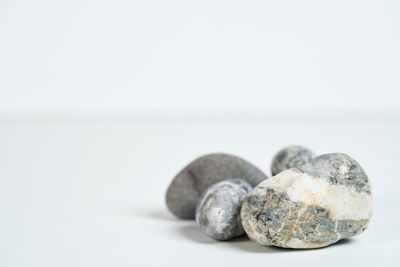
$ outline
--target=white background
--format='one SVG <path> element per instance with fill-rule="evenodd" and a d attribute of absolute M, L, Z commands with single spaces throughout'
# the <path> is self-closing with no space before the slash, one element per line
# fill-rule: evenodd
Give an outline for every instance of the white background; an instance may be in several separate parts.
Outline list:
<path fill-rule="evenodd" d="M 398 152 L 400 148 L 400 1 L 97 1 L 20 1 L 0 0 L 0 266 L 210 266 L 214 265 L 251 266 L 263 264 L 285 266 L 372 265 L 399 266 L 400 217 L 397 211 L 400 200 Z M 244 238 L 231 242 L 216 242 L 203 235 L 193 221 L 180 221 L 169 213 L 164 203 L 164 194 L 173 176 L 191 160 L 205 153 L 224 152 L 235 154 L 249 160 L 270 175 L 269 166 L 274 153 L 289 144 L 303 144 L 318 153 L 345 152 L 359 161 L 371 179 L 374 197 L 374 216 L 368 230 L 359 236 L 324 249 L 300 251 L 262 247 Z"/>
<path fill-rule="evenodd" d="M 88 0 L 54 1 L 1 0 L 0 8 L 0 109 L 5 110 L 54 110 L 58 111 L 83 110 L 126 110 L 163 113 L 168 110 L 222 111 L 226 110 L 241 111 L 245 110 L 302 109 L 398 109 L 398 91 L 400 87 L 400 1 L 191 1 L 92 1 Z"/>

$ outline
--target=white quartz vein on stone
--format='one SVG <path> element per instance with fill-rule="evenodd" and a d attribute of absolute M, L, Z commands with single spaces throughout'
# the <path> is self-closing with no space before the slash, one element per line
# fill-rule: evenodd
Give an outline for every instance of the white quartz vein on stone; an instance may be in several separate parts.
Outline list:
<path fill-rule="evenodd" d="M 341 239 L 341 235 L 337 230 L 338 225 L 338 221 L 335 221 L 335 224 L 334 231 L 337 235 L 338 238 L 336 239 L 339 240 Z"/>
<path fill-rule="evenodd" d="M 365 192 L 358 192 L 353 188 L 345 185 L 337 184 L 332 184 L 322 179 L 315 178 L 309 174 L 301 172 L 296 169 L 290 169 L 282 172 L 271 178 L 266 180 L 259 184 L 259 187 L 272 188 L 286 192 L 290 200 L 296 202 L 301 202 L 310 205 L 318 206 L 328 210 L 331 218 L 337 220 L 356 220 L 369 219 L 372 214 L 372 196 Z"/>

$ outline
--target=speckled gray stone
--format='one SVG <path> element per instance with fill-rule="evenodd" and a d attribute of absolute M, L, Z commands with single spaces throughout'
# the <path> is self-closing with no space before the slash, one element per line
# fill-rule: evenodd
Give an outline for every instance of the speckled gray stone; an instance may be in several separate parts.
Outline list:
<path fill-rule="evenodd" d="M 323 179 L 330 183 L 335 184 L 340 184 L 345 185 L 352 188 L 357 191 L 360 191 L 370 193 L 370 185 L 368 177 L 362 167 L 353 159 L 349 156 L 345 154 L 339 153 L 332 153 L 328 154 L 324 154 L 312 159 L 309 163 L 302 166 L 299 169 L 310 174 L 315 177 Z"/>
<path fill-rule="evenodd" d="M 292 145 L 294 146 L 289 146 L 279 151 L 274 157 L 272 161 L 271 168 L 272 175 L 275 175 L 284 170 L 295 167 L 298 168 L 305 164 L 310 162 L 312 158 L 316 157 L 316 154 L 310 150 L 304 147 L 296 145 Z"/>
<path fill-rule="evenodd" d="M 332 153 L 318 156 L 299 169 L 293 168 L 286 170 L 259 184 L 248 194 L 243 202 L 241 212 L 242 224 L 249 238 L 262 245 L 295 248 L 315 248 L 327 246 L 341 239 L 351 237 L 364 231 L 367 227 L 372 214 L 372 198 L 370 185 L 367 175 L 359 164 L 353 159 L 347 155 L 338 153 Z"/>
<path fill-rule="evenodd" d="M 208 187 L 201 195 L 196 210 L 196 222 L 204 233 L 215 240 L 228 240 L 243 235 L 244 231 L 241 223 L 240 212 L 242 202 L 248 192 L 254 187 L 244 180 L 235 178 L 222 181 Z"/>
<path fill-rule="evenodd" d="M 199 197 L 204 190 L 209 186 L 220 181 L 236 177 L 239 177 L 254 186 L 267 178 L 265 174 L 252 164 L 243 159 L 233 155 L 225 154 L 209 154 L 196 159 L 189 164 L 175 176 L 168 189 L 166 195 L 166 202 L 167 206 L 172 213 L 178 217 L 185 219 L 195 219 L 195 210 Z"/>

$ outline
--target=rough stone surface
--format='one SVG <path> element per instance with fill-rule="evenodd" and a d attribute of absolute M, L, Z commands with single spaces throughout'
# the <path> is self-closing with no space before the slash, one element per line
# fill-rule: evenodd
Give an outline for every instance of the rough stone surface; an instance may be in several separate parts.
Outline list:
<path fill-rule="evenodd" d="M 197 159 L 192 162 L 176 175 L 169 187 L 166 194 L 166 203 L 170 211 L 178 217 L 185 219 L 194 219 L 196 205 L 201 194 L 207 187 L 213 184 L 230 178 L 239 177 L 254 186 L 267 178 L 267 176 L 255 166 L 245 160 L 233 155 L 225 154 L 208 154 Z"/>
<path fill-rule="evenodd" d="M 349 156 L 345 154 L 337 153 L 331 153 L 327 154 L 321 155 L 313 159 L 308 163 L 299 168 L 301 170 L 308 173 L 314 177 L 321 178 L 332 184 L 345 185 L 357 191 L 370 193 L 370 184 L 367 176 L 365 172 L 359 164 L 353 159 Z"/>
<path fill-rule="evenodd" d="M 310 162 L 316 155 L 315 153 L 310 150 L 306 148 L 301 146 L 296 145 L 294 146 L 290 146 L 283 149 L 278 152 L 274 157 L 272 161 L 271 168 L 272 175 L 275 175 L 282 171 L 295 167 L 298 168 L 305 164 Z"/>
<path fill-rule="evenodd" d="M 243 202 L 241 213 L 242 224 L 248 236 L 253 240 L 263 245 L 293 248 L 314 248 L 327 246 L 341 239 L 353 236 L 360 233 L 366 229 L 372 214 L 372 199 L 370 185 L 367 175 L 357 162 L 345 154 L 334 153 L 318 156 L 300 169 L 294 168 L 284 171 L 273 177 L 262 182 L 249 193 Z"/>
<path fill-rule="evenodd" d="M 249 191 L 253 190 L 253 186 L 241 179 L 236 178 L 223 181 L 210 186 L 202 193 L 196 208 L 196 221 L 204 233 L 215 240 L 228 240 L 243 235 L 244 231 L 241 223 L 240 214 L 241 205 L 243 200 Z"/>

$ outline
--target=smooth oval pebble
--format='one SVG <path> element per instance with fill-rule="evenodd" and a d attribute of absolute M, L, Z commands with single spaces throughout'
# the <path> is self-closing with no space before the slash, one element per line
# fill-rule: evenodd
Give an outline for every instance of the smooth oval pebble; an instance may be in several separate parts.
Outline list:
<path fill-rule="evenodd" d="M 196 208 L 196 222 L 204 233 L 215 240 L 228 240 L 243 235 L 244 231 L 241 223 L 240 214 L 241 205 L 243 200 L 249 191 L 253 190 L 253 186 L 241 179 L 229 179 L 210 186 L 202 193 Z"/>
<path fill-rule="evenodd" d="M 302 146 L 296 145 L 292 145 L 294 146 L 289 146 L 282 149 L 274 156 L 272 162 L 271 167 L 271 171 L 273 176 L 287 169 L 294 168 L 292 167 L 298 168 L 310 162 L 316 155 L 315 153 L 308 149 Z"/>
<path fill-rule="evenodd" d="M 333 153 L 318 156 L 300 169 L 294 168 L 284 171 L 273 177 L 262 182 L 248 194 L 242 204 L 241 217 L 244 230 L 251 239 L 262 245 L 292 248 L 315 248 L 327 246 L 341 239 L 351 237 L 364 231 L 367 227 L 372 214 L 372 198 L 369 180 L 361 166 L 352 158 L 344 154 Z"/>
<path fill-rule="evenodd" d="M 177 174 L 169 186 L 166 195 L 166 202 L 167 206 L 172 213 L 178 217 L 185 219 L 191 219 L 195 218 L 195 209 L 199 198 L 202 192 L 209 186 L 218 182 L 235 177 L 239 177 L 254 186 L 267 178 L 265 174 L 252 164 L 243 159 L 233 155 L 225 154 L 209 154 L 196 159 L 189 164 L 181 171 Z"/>

